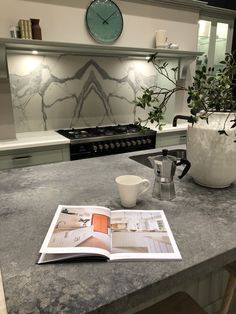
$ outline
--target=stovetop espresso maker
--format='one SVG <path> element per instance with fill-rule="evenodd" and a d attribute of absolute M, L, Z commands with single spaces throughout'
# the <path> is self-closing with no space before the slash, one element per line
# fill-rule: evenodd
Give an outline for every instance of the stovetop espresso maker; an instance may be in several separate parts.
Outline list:
<path fill-rule="evenodd" d="M 168 150 L 163 148 L 162 155 L 158 155 L 151 157 L 150 155 L 148 158 L 151 163 L 153 168 L 154 168 L 155 178 L 153 189 L 153 193 L 152 194 L 153 198 L 157 198 L 163 200 L 170 200 L 175 198 L 175 188 L 173 178 L 174 180 L 175 171 L 177 166 L 185 164 L 186 165 L 183 170 L 181 175 L 177 177 L 181 178 L 180 179 L 184 177 L 187 173 L 191 166 L 190 162 L 188 160 L 168 155 Z"/>

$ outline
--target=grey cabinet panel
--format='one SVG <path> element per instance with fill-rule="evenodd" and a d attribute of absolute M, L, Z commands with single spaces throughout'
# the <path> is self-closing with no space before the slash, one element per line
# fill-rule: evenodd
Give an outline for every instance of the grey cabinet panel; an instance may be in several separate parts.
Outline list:
<path fill-rule="evenodd" d="M 175 145 L 186 144 L 187 132 L 188 131 L 179 131 L 179 132 L 161 133 L 157 133 L 156 142 L 156 146 L 157 148 L 162 147 L 171 146 Z"/>
<path fill-rule="evenodd" d="M 63 161 L 70 160 L 69 145 L 55 145 L 57 146 L 52 146 L 22 149 L 17 149 L 8 151 L 4 151 L 0 152 L 0 170 L 6 169 L 22 167 L 30 166 L 49 163 L 58 162 Z"/>

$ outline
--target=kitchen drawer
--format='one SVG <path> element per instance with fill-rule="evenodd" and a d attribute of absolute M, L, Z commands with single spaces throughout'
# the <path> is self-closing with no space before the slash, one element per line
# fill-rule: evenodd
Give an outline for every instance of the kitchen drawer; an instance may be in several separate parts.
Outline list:
<path fill-rule="evenodd" d="M 175 131 L 177 132 L 166 133 L 160 134 L 162 133 L 157 133 L 156 140 L 156 148 L 170 146 L 184 144 L 186 144 L 187 136 L 187 131 Z"/>
<path fill-rule="evenodd" d="M 35 165 L 50 163 L 63 161 L 70 160 L 69 153 L 69 145 L 57 145 L 49 147 L 42 147 L 22 149 L 17 149 L 9 151 L 4 151 L 0 152 L 0 170 L 20 167 L 32 166 Z"/>

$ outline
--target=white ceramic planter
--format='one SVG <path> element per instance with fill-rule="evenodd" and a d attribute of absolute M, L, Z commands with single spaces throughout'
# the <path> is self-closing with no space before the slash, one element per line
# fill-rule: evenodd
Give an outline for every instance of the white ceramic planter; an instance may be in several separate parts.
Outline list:
<path fill-rule="evenodd" d="M 193 126 L 188 126 L 187 137 L 187 158 L 191 163 L 190 173 L 196 183 L 205 186 L 215 188 L 223 188 L 229 186 L 232 182 L 236 180 L 236 143 L 233 141 L 236 140 L 235 129 L 230 129 L 233 123 L 229 121 L 236 118 L 232 113 L 226 124 L 226 131 L 229 136 L 219 134 L 218 130 L 223 128 L 228 113 L 214 113 L 209 118 L 209 124 L 207 124 L 205 120 L 200 120 Z"/>

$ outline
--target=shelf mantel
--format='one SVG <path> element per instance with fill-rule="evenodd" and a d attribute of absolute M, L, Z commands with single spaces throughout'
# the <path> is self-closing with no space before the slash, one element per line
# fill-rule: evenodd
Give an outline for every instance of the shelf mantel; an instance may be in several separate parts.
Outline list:
<path fill-rule="evenodd" d="M 5 47 L 7 53 L 11 52 L 16 53 L 22 53 L 31 54 L 33 50 L 37 50 L 41 54 L 53 53 L 58 54 L 75 54 L 82 55 L 105 56 L 128 57 L 148 57 L 152 55 L 157 53 L 160 58 L 195 58 L 201 55 L 201 52 L 193 51 L 176 50 L 167 48 L 146 48 L 128 47 L 124 47 L 104 45 L 91 45 L 75 43 L 53 42 L 51 41 L 33 40 L 13 39 L 9 38 L 0 38 L 0 45 Z"/>

